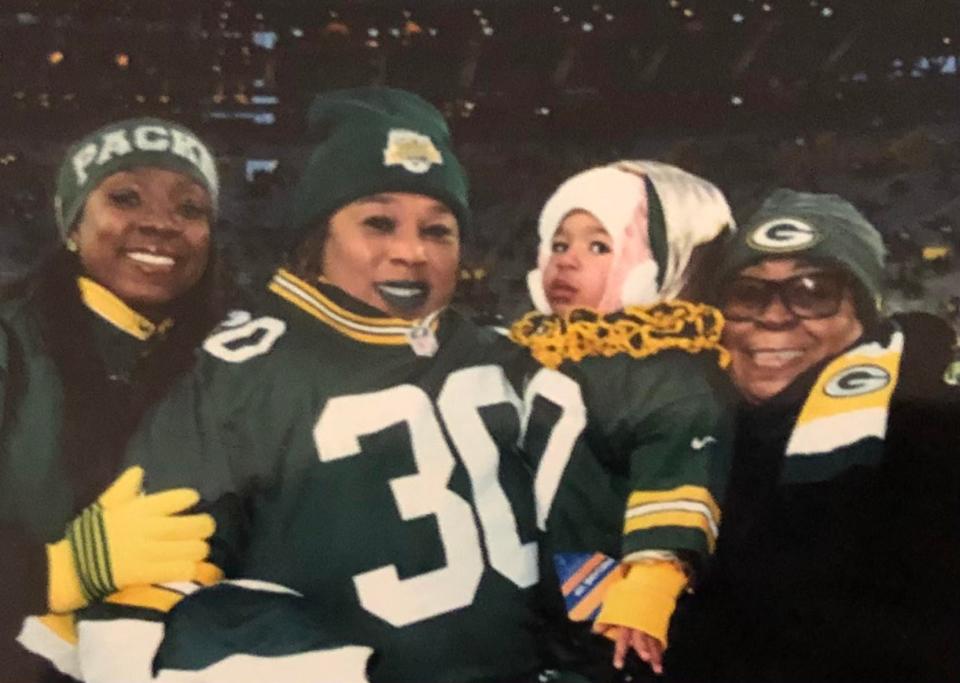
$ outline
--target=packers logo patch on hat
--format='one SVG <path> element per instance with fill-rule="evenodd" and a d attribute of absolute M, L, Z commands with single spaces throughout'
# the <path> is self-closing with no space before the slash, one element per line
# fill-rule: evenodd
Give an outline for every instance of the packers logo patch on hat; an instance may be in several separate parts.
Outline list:
<path fill-rule="evenodd" d="M 821 240 L 823 236 L 819 231 L 807 223 L 791 218 L 778 218 L 763 223 L 751 232 L 747 240 L 748 245 L 754 249 L 766 252 L 789 252 L 807 249 Z"/>
<path fill-rule="evenodd" d="M 891 377 L 888 371 L 879 365 L 867 364 L 861 364 L 843 370 L 831 378 L 824 387 L 824 392 L 829 396 L 836 398 L 858 396 L 873 392 L 881 389 L 889 384 Z"/>
<path fill-rule="evenodd" d="M 424 174 L 435 164 L 439 165 L 443 164 L 442 156 L 430 137 L 413 131 L 401 129 L 391 129 L 388 135 L 387 145 L 384 151 L 384 166 L 391 166 L 399 165 L 411 173 Z"/>

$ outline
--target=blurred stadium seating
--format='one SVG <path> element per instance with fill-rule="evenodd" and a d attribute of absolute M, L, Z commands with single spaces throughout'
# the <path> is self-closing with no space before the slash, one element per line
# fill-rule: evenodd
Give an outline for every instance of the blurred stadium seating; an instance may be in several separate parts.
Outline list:
<path fill-rule="evenodd" d="M 219 245 L 247 285 L 256 286 L 283 249 L 283 200 L 307 153 L 302 115 L 314 93 L 325 88 L 377 83 L 412 89 L 445 111 L 472 179 L 477 222 L 464 269 L 463 303 L 479 311 L 510 315 L 525 306 L 522 276 L 534 259 L 536 212 L 551 190 L 565 177 L 590 165 L 628 156 L 661 158 L 709 177 L 724 189 L 741 217 L 773 186 L 836 192 L 856 202 L 884 232 L 891 251 L 892 306 L 928 308 L 956 316 L 960 249 L 960 102 L 957 69 L 960 5 L 956 0 L 611 0 L 585 1 L 436 0 L 327 2 L 323 0 L 124 0 L 101 4 L 82 0 L 10 0 L 0 10 L 0 278 L 17 277 L 56 238 L 49 204 L 54 170 L 66 143 L 91 127 L 120 116 L 151 114 L 176 118 L 200 130 L 216 149 L 227 187 Z"/>

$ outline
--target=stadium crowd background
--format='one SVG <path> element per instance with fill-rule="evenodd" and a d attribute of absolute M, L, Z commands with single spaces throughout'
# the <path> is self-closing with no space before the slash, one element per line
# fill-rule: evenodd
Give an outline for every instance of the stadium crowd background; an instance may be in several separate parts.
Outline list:
<path fill-rule="evenodd" d="M 216 151 L 226 187 L 218 236 L 221 249 L 246 286 L 257 287 L 290 242 L 284 228 L 285 196 L 306 157 L 304 114 L 313 94 L 322 89 L 376 83 L 415 90 L 445 111 L 470 177 L 476 218 L 461 277 L 460 301 L 480 314 L 511 316 L 526 308 L 524 274 L 535 260 L 535 222 L 542 203 L 561 180 L 591 165 L 621 158 L 659 158 L 709 178 L 726 191 L 737 216 L 745 216 L 774 187 L 839 193 L 853 202 L 882 230 L 890 251 L 891 308 L 923 308 L 947 316 L 960 330 L 960 0 L 476 0 L 341 1 L 305 0 L 125 0 L 99 3 L 88 0 L 5 0 L 0 8 L 0 281 L 23 274 L 56 238 L 51 203 L 54 170 L 66 144 L 93 126 L 120 117 L 151 114 L 179 120 L 201 132 Z"/>

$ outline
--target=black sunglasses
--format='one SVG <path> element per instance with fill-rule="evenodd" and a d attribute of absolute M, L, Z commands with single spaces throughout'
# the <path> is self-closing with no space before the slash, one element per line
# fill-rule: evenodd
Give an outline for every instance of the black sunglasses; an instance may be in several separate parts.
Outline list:
<path fill-rule="evenodd" d="M 733 321 L 760 321 L 774 298 L 778 297 L 785 307 L 795 316 L 802 319 L 814 319 L 830 317 L 837 313 L 849 283 L 849 278 L 845 273 L 837 271 L 816 271 L 781 280 L 768 280 L 745 276 L 733 280 L 723 291 L 721 309 L 726 319 Z"/>

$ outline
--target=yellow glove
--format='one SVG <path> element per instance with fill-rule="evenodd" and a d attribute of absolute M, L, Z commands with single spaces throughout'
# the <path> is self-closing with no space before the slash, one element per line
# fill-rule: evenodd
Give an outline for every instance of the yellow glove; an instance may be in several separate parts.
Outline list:
<path fill-rule="evenodd" d="M 629 565 L 624 578 L 612 585 L 604 597 L 602 609 L 595 620 L 595 630 L 603 632 L 614 626 L 622 626 L 642 631 L 659 640 L 666 648 L 668 627 L 679 595 L 687 583 L 687 576 L 678 565 L 669 561 L 651 561 Z"/>
<path fill-rule="evenodd" d="M 67 527 L 65 539 L 48 546 L 49 600 L 51 610 L 55 612 L 73 611 L 130 585 L 194 580 L 211 569 L 203 561 L 210 551 L 205 540 L 216 530 L 213 518 L 206 514 L 181 516 L 177 514 L 198 503 L 199 494 L 191 489 L 176 489 L 145 496 L 142 492 L 143 469 L 133 466 L 124 472 L 95 503 L 82 511 Z"/>

